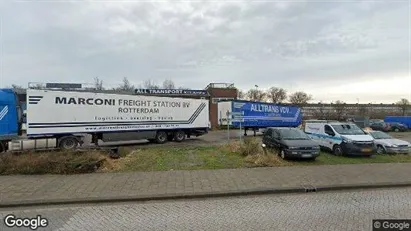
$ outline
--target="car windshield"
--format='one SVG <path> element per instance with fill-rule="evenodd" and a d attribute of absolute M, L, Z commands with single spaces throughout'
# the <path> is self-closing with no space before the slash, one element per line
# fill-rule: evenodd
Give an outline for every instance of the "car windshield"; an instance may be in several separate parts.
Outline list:
<path fill-rule="evenodd" d="M 362 135 L 367 134 L 356 125 L 354 124 L 341 124 L 339 125 L 332 125 L 336 132 L 343 135 Z"/>
<path fill-rule="evenodd" d="M 392 139 L 394 138 L 389 135 L 383 132 L 375 131 L 377 132 L 371 132 L 371 136 L 375 139 Z"/>
<path fill-rule="evenodd" d="M 288 130 L 280 130 L 281 138 L 284 140 L 306 140 L 310 139 L 307 134 L 306 135 L 303 131 L 295 129 L 296 130 L 292 129 Z"/>

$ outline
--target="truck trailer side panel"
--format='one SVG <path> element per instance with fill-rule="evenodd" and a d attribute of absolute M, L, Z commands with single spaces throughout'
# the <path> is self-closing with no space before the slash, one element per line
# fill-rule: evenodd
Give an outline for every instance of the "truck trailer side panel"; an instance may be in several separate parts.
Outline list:
<path fill-rule="evenodd" d="M 19 133 L 19 117 L 22 115 L 19 115 L 19 106 L 16 101 L 17 97 L 14 92 L 10 89 L 1 89 L 0 92 L 0 140 L 9 140 L 18 137 Z"/>
<path fill-rule="evenodd" d="M 191 129 L 194 128 L 208 128 L 209 118 L 208 100 L 162 97 L 101 93 L 27 89 L 27 136 L 64 134 L 75 133 L 96 133 L 119 132 L 143 130 Z"/>
<path fill-rule="evenodd" d="M 229 110 L 233 113 L 243 114 L 243 121 L 241 122 L 241 126 L 247 128 L 256 128 L 279 127 L 297 127 L 301 124 L 302 120 L 302 116 L 301 109 L 298 107 L 259 102 L 243 101 L 229 101 L 231 105 L 231 109 Z M 235 120 L 230 124 L 235 127 L 240 127 L 240 122 Z M 225 104 L 221 106 L 225 108 Z M 226 102 L 220 102 L 223 103 L 228 103 Z"/>
<path fill-rule="evenodd" d="M 408 129 L 411 129 L 411 116 L 387 116 L 384 118 L 384 122 L 396 122 L 401 123 L 407 125 Z"/>

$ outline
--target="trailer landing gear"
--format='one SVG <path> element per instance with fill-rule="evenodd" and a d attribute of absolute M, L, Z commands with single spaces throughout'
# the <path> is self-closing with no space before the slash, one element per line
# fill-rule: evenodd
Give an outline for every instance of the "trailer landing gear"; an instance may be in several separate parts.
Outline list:
<path fill-rule="evenodd" d="M 174 137 L 174 134 L 170 134 L 168 135 L 167 136 L 167 140 L 169 141 L 173 141 Z"/>
<path fill-rule="evenodd" d="M 0 153 L 2 153 L 6 151 L 6 147 L 4 143 L 2 142 L 0 142 Z"/>
<path fill-rule="evenodd" d="M 97 134 L 93 134 L 92 136 L 91 143 L 92 143 L 96 146 L 100 146 L 99 145 L 98 141 L 101 136 L 100 135 L 96 133 Z"/>
<path fill-rule="evenodd" d="M 254 137 L 256 136 L 256 133 L 257 129 L 256 128 L 252 128 Z M 244 136 L 247 136 L 247 132 L 248 128 L 245 128 L 244 131 Z"/>

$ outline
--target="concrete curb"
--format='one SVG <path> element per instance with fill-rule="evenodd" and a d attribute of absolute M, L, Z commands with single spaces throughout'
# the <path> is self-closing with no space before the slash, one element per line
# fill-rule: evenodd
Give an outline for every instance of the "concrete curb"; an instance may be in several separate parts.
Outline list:
<path fill-rule="evenodd" d="M 167 194 L 151 196 L 137 196 L 115 197 L 101 197 L 97 198 L 93 197 L 85 198 L 57 199 L 41 200 L 29 200 L 13 202 L 0 202 L 0 208 L 5 208 L 28 207 L 35 206 L 58 205 L 92 204 L 107 203 L 136 202 L 163 200 L 199 199 L 210 198 L 232 197 L 237 196 L 264 195 L 276 194 L 299 193 L 320 192 L 341 191 L 348 190 L 371 189 L 396 188 L 407 187 L 411 187 L 411 182 L 403 182 L 399 183 L 384 183 L 372 184 L 350 185 L 339 185 L 321 186 L 317 187 L 309 185 L 310 186 L 305 186 L 276 189 L 272 188 L 263 188 L 252 190 L 226 191 L 211 193 L 176 194 Z"/>

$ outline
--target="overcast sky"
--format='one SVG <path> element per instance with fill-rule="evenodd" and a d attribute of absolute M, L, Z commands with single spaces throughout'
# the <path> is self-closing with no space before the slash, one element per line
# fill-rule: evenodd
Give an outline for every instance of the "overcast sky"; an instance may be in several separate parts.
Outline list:
<path fill-rule="evenodd" d="M 150 78 L 159 84 L 165 79 L 171 79 L 179 86 L 202 90 L 209 82 L 229 82 L 246 91 L 256 85 L 263 89 L 273 86 L 282 87 L 291 92 L 301 90 L 312 94 L 315 102 L 322 101 L 329 102 L 339 99 L 349 102 L 369 103 L 392 102 L 404 98 L 411 99 L 411 76 L 410 1 L 275 1 L 257 1 L 194 2 L 182 1 L 177 3 L 142 1 L 40 1 L 7 1 L 0 1 L 2 21 L 1 36 L 2 56 L 1 87 L 17 84 L 27 86 L 27 82 L 83 82 L 92 83 L 94 77 L 99 76 L 107 85 L 114 86 L 119 84 L 124 76 L 137 85 Z"/>

